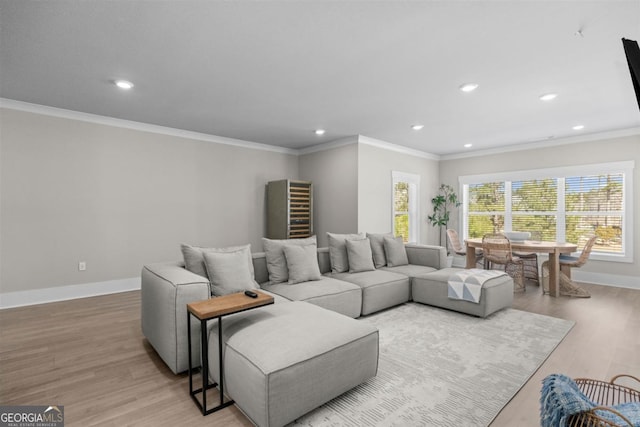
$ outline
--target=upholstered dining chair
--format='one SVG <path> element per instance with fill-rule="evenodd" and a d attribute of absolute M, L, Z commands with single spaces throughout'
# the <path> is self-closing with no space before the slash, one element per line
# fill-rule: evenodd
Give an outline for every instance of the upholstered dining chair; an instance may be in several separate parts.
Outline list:
<path fill-rule="evenodd" d="M 466 247 L 461 244 L 457 231 L 453 229 L 447 229 L 446 231 L 448 240 L 450 245 L 454 252 L 458 255 L 466 256 Z M 483 253 L 481 248 L 475 248 L 475 263 L 477 264 L 482 262 L 483 258 Z"/>
<path fill-rule="evenodd" d="M 538 257 L 537 253 L 533 252 L 523 252 L 515 251 L 514 255 L 522 259 L 524 264 L 524 274 L 525 280 L 529 280 L 533 282 L 538 286 L 540 285 L 539 265 L 538 261 Z M 542 238 L 542 233 L 538 231 L 532 231 L 530 240 L 536 241 L 540 241 Z"/>
<path fill-rule="evenodd" d="M 567 275 L 568 278 L 571 278 L 571 268 L 576 267 L 580 267 L 586 263 L 589 257 L 595 243 L 597 236 L 592 236 L 586 243 L 582 250 L 581 254 L 577 257 L 572 256 L 564 254 L 560 254 L 559 258 L 560 268 L 563 273 Z"/>
<path fill-rule="evenodd" d="M 580 255 L 576 257 L 563 254 L 559 255 L 560 279 L 560 295 L 584 298 L 590 297 L 589 292 L 577 285 L 571 279 L 571 268 L 576 267 L 580 267 L 586 263 L 589 257 L 596 240 L 598 236 L 592 236 L 586 243 Z M 543 289 L 543 293 L 549 293 L 548 277 L 549 275 L 549 260 L 542 262 Z"/>
<path fill-rule="evenodd" d="M 514 279 L 514 291 L 525 291 L 526 289 L 524 278 L 524 263 L 522 259 L 517 256 L 513 255 L 510 240 L 503 234 L 498 233 L 494 234 L 486 234 L 482 240 L 482 247 L 484 256 L 487 263 L 487 268 L 491 269 L 494 264 L 504 265 L 504 271 Z"/>

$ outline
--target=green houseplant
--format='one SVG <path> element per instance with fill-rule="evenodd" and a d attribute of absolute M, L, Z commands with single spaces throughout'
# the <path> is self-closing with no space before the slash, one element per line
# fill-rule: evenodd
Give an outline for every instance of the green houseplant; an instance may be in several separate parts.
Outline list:
<path fill-rule="evenodd" d="M 442 247 L 443 231 L 446 231 L 450 216 L 451 209 L 460 205 L 457 195 L 452 186 L 445 184 L 441 184 L 438 190 L 438 194 L 430 200 L 433 206 L 433 213 L 427 217 L 432 226 L 439 227 L 439 243 Z M 449 252 L 448 243 L 445 238 L 445 247 L 447 250 L 447 255 Z"/>

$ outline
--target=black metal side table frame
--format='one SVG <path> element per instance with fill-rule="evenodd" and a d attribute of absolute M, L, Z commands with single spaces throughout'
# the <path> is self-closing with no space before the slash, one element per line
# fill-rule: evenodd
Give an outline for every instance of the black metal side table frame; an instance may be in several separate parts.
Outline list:
<path fill-rule="evenodd" d="M 191 316 L 199 318 L 188 310 L 187 311 L 188 357 L 189 387 L 189 391 L 190 395 L 203 414 L 205 416 L 234 404 L 233 400 L 224 401 L 224 371 L 222 345 L 222 317 L 231 314 L 238 313 L 262 306 L 251 307 L 209 318 L 204 319 L 200 319 L 201 329 L 201 346 L 202 358 L 201 367 L 202 387 L 193 391 L 193 376 L 192 357 L 191 334 Z M 219 384 L 215 382 L 209 385 L 208 352 L 208 343 L 207 322 L 215 319 L 218 321 L 218 346 L 219 368 Z M 220 402 L 217 406 L 207 409 L 206 398 L 206 391 L 219 385 Z M 197 397 L 198 393 L 202 393 L 202 403 Z M 267 304 L 273 304 L 273 301 Z"/>

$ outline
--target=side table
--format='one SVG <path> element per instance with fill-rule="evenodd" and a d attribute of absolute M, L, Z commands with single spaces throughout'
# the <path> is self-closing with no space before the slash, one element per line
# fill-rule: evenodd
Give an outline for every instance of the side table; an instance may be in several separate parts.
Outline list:
<path fill-rule="evenodd" d="M 187 304 L 187 314 L 189 391 L 191 397 L 202 412 L 203 416 L 224 408 L 233 404 L 234 400 L 224 401 L 224 377 L 222 348 L 223 344 L 222 335 L 222 317 L 228 315 L 275 303 L 273 297 L 256 290 L 257 298 L 252 298 L 241 292 L 195 302 Z M 206 403 L 206 391 L 219 385 L 217 383 L 209 384 L 208 353 L 208 343 L 207 322 L 213 319 L 218 319 L 219 382 L 220 402 L 218 406 L 208 409 Z M 191 315 L 201 321 L 201 337 L 202 359 L 201 375 L 202 379 L 202 388 L 193 391 L 193 378 L 191 336 Z M 202 403 L 196 396 L 202 392 Z"/>

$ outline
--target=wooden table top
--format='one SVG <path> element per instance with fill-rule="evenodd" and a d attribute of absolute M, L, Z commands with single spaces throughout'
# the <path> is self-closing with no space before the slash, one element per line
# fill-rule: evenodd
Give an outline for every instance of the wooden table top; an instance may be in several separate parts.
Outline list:
<path fill-rule="evenodd" d="M 274 298 L 258 290 L 253 290 L 259 297 L 253 299 L 242 292 L 216 297 L 206 300 L 199 301 L 187 304 L 187 310 L 194 315 L 200 320 L 205 320 L 224 315 L 230 314 L 248 309 L 270 304 L 274 302 Z"/>
<path fill-rule="evenodd" d="M 561 253 L 569 253 L 577 251 L 577 245 L 572 243 L 563 242 L 541 241 L 526 240 L 519 242 L 511 241 L 511 246 L 513 250 L 522 250 L 532 252 L 544 252 L 551 253 L 557 250 Z M 471 247 L 478 248 L 482 248 L 482 238 L 465 239 L 466 244 Z"/>

